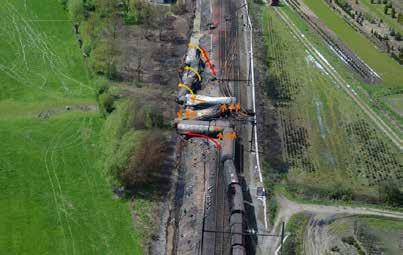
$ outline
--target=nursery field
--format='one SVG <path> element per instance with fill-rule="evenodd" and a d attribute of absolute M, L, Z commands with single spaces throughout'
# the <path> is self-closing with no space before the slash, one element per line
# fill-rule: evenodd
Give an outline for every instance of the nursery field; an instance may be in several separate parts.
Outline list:
<path fill-rule="evenodd" d="M 390 182 L 402 188 L 403 180 L 402 155 L 397 151 L 359 108 L 334 81 L 321 64 L 300 44 L 273 10 L 266 8 L 263 12 L 263 26 L 268 56 L 267 62 L 269 67 L 266 93 L 276 106 L 276 110 L 280 119 L 280 133 L 284 144 L 283 153 L 286 169 L 288 186 L 291 191 L 310 198 L 320 197 L 334 199 L 351 199 L 369 202 L 379 201 L 379 188 L 383 185 Z"/>

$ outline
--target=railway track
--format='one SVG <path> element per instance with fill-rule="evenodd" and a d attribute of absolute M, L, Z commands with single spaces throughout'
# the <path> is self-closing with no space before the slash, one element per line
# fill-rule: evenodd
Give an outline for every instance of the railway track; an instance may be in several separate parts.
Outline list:
<path fill-rule="evenodd" d="M 231 83 L 233 66 L 233 57 L 237 40 L 235 32 L 236 28 L 233 22 L 237 20 L 230 17 L 231 11 L 231 6 L 233 6 L 233 1 L 229 1 L 219 0 L 220 10 L 220 16 L 219 18 L 223 26 L 219 32 L 219 54 L 220 80 L 219 85 L 222 96 L 230 97 L 235 95 L 230 87 Z M 230 215 L 230 211 L 227 194 L 227 188 L 224 184 L 223 169 L 221 166 L 216 174 L 216 219 L 215 248 L 215 255 L 227 255 L 231 254 L 231 230 L 229 225 Z"/>
<path fill-rule="evenodd" d="M 212 31 L 209 38 L 201 39 L 202 35 L 198 32 L 193 33 L 180 75 L 180 81 L 177 101 L 180 105 L 181 111 L 194 112 L 197 119 L 180 114 L 175 121 L 178 134 L 182 136 L 185 142 L 194 144 L 187 144 L 187 150 L 207 154 L 214 151 L 219 155 L 214 160 L 216 165 L 203 163 L 205 168 L 200 168 L 201 162 L 199 157 L 183 157 L 185 171 L 193 171 L 194 178 L 201 179 L 200 173 L 202 169 L 204 176 L 204 181 L 192 184 L 185 185 L 185 194 L 181 206 L 185 211 L 179 210 L 179 219 L 176 242 L 182 246 L 175 249 L 176 254 L 192 254 L 245 255 L 245 210 L 243 196 L 243 192 L 238 174 L 243 166 L 235 161 L 235 148 L 235 144 L 241 124 L 234 124 L 242 117 L 250 117 L 241 111 L 240 104 L 242 95 L 240 85 L 241 68 L 239 52 L 239 37 L 238 18 L 236 14 L 237 0 L 213 0 L 214 6 L 219 9 L 219 14 L 214 17 L 219 23 L 217 31 Z M 214 45 L 199 45 L 211 41 L 216 42 L 218 47 L 209 54 L 215 56 L 218 63 L 218 76 L 214 78 L 213 72 L 206 71 L 206 63 L 211 63 L 206 57 L 204 48 L 214 49 Z M 220 111 L 213 115 L 206 115 L 202 118 L 198 118 L 202 112 L 220 105 Z M 197 201 L 198 195 L 192 193 L 191 189 L 203 191 L 203 202 Z M 204 151 L 196 145 L 203 141 L 210 145 L 208 151 Z M 221 111 L 221 106 L 232 106 L 227 111 Z M 189 225 L 194 225 L 193 233 L 189 233 Z M 200 18 L 200 8 L 196 13 L 196 19 Z M 192 209 L 192 213 L 189 217 L 188 208 Z M 201 233 L 200 240 L 198 234 L 199 228 Z M 202 1 L 198 1 L 199 9 Z M 195 208 L 199 208 L 199 212 L 195 212 Z M 233 110 L 236 104 L 238 110 Z M 199 20 L 194 24 L 201 24 Z M 198 216 L 202 210 L 202 217 Z"/>

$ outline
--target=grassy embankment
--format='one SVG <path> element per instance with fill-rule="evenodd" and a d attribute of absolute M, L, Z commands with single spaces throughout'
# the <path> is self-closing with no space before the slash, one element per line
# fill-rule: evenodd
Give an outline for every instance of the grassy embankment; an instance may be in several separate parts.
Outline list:
<path fill-rule="evenodd" d="M 403 66 L 399 64 L 385 53 L 378 51 L 372 43 L 361 34 L 356 31 L 350 26 L 327 5 L 324 1 L 308 0 L 303 0 L 308 6 L 324 23 L 328 27 L 336 33 L 338 37 L 362 59 L 366 63 L 372 68 L 381 76 L 383 80 L 382 84 L 376 85 L 360 84 L 371 96 L 371 97 L 375 102 L 377 107 L 386 107 L 397 113 L 400 111 L 384 103 L 385 97 L 395 94 L 399 94 L 399 98 L 403 98 Z M 402 118 L 397 114 L 396 118 L 402 123 Z"/>
<path fill-rule="evenodd" d="M 271 165 L 270 155 L 266 155 L 268 179 L 277 183 L 284 182 L 288 191 L 301 197 L 313 199 L 350 200 L 374 203 L 385 202 L 396 206 L 400 203 L 399 198 L 394 196 L 402 185 L 402 156 L 389 144 L 387 139 L 381 134 L 343 91 L 335 85 L 330 78 L 293 36 L 272 9 L 264 8 L 262 21 L 267 49 L 267 56 L 268 74 L 266 91 L 268 98 L 275 106 L 275 110 L 280 118 L 280 133 L 284 142 L 283 158 L 284 162 L 280 170 L 277 165 Z M 324 52 L 325 56 L 332 53 Z M 388 191 L 387 187 L 394 187 Z M 325 48 L 323 44 L 319 49 Z"/>
<path fill-rule="evenodd" d="M 103 164 L 100 159 L 103 152 L 101 137 L 104 123 L 97 110 L 93 80 L 87 72 L 73 29 L 73 25 L 68 16 L 58 1 L 41 0 L 27 1 L 6 1 L 1 2 L 0 17 L 2 39 L 0 43 L 0 81 L 1 85 L 0 98 L 0 139 L 3 143 L 0 150 L 1 188 L 0 202 L 2 206 L 0 219 L 1 231 L 0 251 L 6 254 L 141 254 L 139 235 L 135 233 L 128 203 L 114 198 L 109 184 L 103 172 Z"/>
<path fill-rule="evenodd" d="M 283 245 L 283 255 L 302 254 L 306 254 L 304 253 L 303 242 L 304 238 L 305 228 L 308 223 L 309 219 L 309 216 L 304 214 L 305 213 L 301 213 L 299 214 L 293 215 L 290 219 L 286 227 L 286 231 L 289 235 Z"/>

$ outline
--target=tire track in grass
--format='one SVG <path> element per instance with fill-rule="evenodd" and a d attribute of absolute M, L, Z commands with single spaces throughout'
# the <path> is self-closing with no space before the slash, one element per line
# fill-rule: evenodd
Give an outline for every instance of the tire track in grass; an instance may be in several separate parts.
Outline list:
<path fill-rule="evenodd" d="M 80 154 L 77 159 L 78 159 L 81 167 L 85 173 L 85 177 L 87 185 L 87 187 L 91 187 L 88 191 L 91 195 L 92 200 L 90 201 L 94 203 L 94 208 L 96 199 L 94 195 L 96 190 L 96 188 L 94 188 L 94 183 L 98 183 L 95 177 L 96 176 L 91 174 L 92 178 L 90 178 L 89 169 L 88 165 L 92 164 L 88 164 L 88 160 L 85 160 L 85 157 L 80 156 L 83 154 Z M 109 245 L 106 239 L 102 233 L 93 229 L 91 224 L 87 224 L 87 228 L 98 236 L 100 240 L 104 240 L 104 242 L 109 249 Z M 95 222 L 97 226 L 104 225 L 105 222 L 100 222 L 98 217 L 94 217 L 91 219 L 95 219 L 96 222 Z M 94 246 L 98 242 L 92 236 L 91 238 L 92 241 L 91 246 L 96 249 L 98 247 Z M 83 147 L 83 150 L 88 153 L 89 150 L 88 147 Z M 91 118 L 90 126 L 93 127 L 93 121 Z M 108 219 L 110 218 L 106 217 L 104 218 Z"/>
<path fill-rule="evenodd" d="M 69 254 L 68 249 L 66 233 L 60 211 L 66 211 L 64 203 L 62 198 L 60 182 L 56 173 L 53 160 L 54 150 L 58 140 L 69 130 L 68 128 L 73 121 L 74 120 L 70 120 L 65 126 L 62 133 L 57 134 L 52 138 L 50 143 L 46 150 L 45 155 L 45 166 L 47 173 L 51 186 L 55 204 L 58 217 L 62 230 L 64 238 L 65 254 Z M 71 239 L 74 240 L 72 234 L 70 225 L 66 218 L 66 223 L 68 224 L 69 232 Z M 58 186 L 59 193 L 58 195 L 55 186 L 56 186 L 51 175 L 51 171 L 54 177 Z M 57 198 L 60 197 L 61 207 Z M 48 164 L 48 157 L 50 157 L 50 161 Z M 48 156 L 49 154 L 50 152 L 50 156 Z"/>
<path fill-rule="evenodd" d="M 90 86 L 73 78 L 66 73 L 62 71 L 69 66 L 55 53 L 47 42 L 51 42 L 51 40 L 46 33 L 42 33 L 34 29 L 29 21 L 22 15 L 18 11 L 12 4 L 5 0 L 5 20 L 12 19 L 13 28 L 6 22 L 2 27 L 8 28 L 8 34 L 14 36 L 14 43 L 17 52 L 20 52 L 20 56 L 14 60 L 15 62 L 20 61 L 25 67 L 25 72 L 16 68 L 2 65 L 0 69 L 13 79 L 18 81 L 22 85 L 35 87 L 35 82 L 31 77 L 36 77 L 42 81 L 41 86 L 36 86 L 40 89 L 43 89 L 44 79 L 35 71 L 30 68 L 26 55 L 26 48 L 41 55 L 41 58 L 44 64 L 49 67 L 49 71 L 57 77 L 60 87 L 65 91 L 70 91 L 70 89 L 75 87 L 69 86 L 68 87 L 64 81 L 66 80 L 77 85 L 80 90 L 93 91 L 94 89 Z M 16 78 L 20 76 L 20 80 Z M 1 61 L 6 63 L 8 61 Z"/>
<path fill-rule="evenodd" d="M 83 138 L 81 136 L 81 131 L 91 125 L 91 117 L 85 117 L 81 122 L 80 126 L 75 130 L 77 131 L 72 133 L 67 137 L 61 134 L 55 144 L 52 150 L 52 166 L 55 177 L 57 181 L 61 199 L 66 218 L 73 220 L 73 217 L 67 213 L 65 198 L 63 200 L 62 189 L 56 170 L 56 166 L 55 159 L 56 152 L 63 154 L 59 156 L 61 161 L 66 165 L 65 160 L 63 156 L 66 149 L 72 149 L 75 147 L 80 146 L 85 149 Z M 73 242 L 73 254 L 75 253 L 74 246 L 74 239 L 71 231 L 71 227 L 69 223 L 68 224 Z M 62 144 L 62 139 L 65 141 L 69 141 L 69 143 Z"/>
<path fill-rule="evenodd" d="M 63 240 L 65 252 L 65 254 L 69 254 L 67 252 L 67 243 L 66 236 L 62 221 L 60 212 L 58 207 L 59 207 L 56 194 L 55 187 L 50 172 L 47 160 L 48 155 L 49 151 L 49 146 L 46 150 L 44 160 L 46 172 L 50 183 L 53 196 L 54 204 L 55 202 L 56 212 L 61 226 L 64 239 Z"/>
<path fill-rule="evenodd" d="M 66 149 L 71 149 L 77 146 L 84 145 L 84 142 L 80 136 L 80 133 L 82 129 L 92 125 L 92 117 L 87 117 L 80 123 L 82 123 L 76 132 L 72 133 L 69 137 L 66 137 L 62 140 L 69 141 L 71 137 L 75 137 L 72 142 L 63 145 L 60 141 L 64 135 L 59 135 L 58 141 L 54 145 L 52 152 L 52 164 L 53 172 L 58 183 L 59 187 L 59 196 L 63 207 L 62 210 L 66 219 L 73 243 L 73 254 L 75 254 L 75 246 L 74 239 L 69 221 L 70 221 L 79 226 L 84 225 L 73 218 L 68 212 L 66 204 L 66 200 L 62 194 L 63 190 L 60 184 L 55 165 L 56 165 L 54 157 L 56 151 L 62 154 L 59 160 L 62 160 L 66 166 L 65 160 L 63 156 Z M 104 248 L 109 248 L 108 238 L 104 236 L 101 232 L 97 230 L 89 224 L 83 224 L 86 225 L 86 229 L 94 233 L 102 240 L 103 240 L 106 247 Z M 81 169 L 85 169 L 87 178 L 88 181 L 88 167 L 84 166 L 82 162 L 81 153 L 76 160 L 80 160 Z M 93 239 L 95 244 L 98 240 Z M 93 184 L 97 181 L 94 179 Z M 85 146 L 81 147 L 85 150 Z M 81 142 L 76 143 L 80 140 Z M 101 223 L 97 226 L 102 225 Z"/>
<path fill-rule="evenodd" d="M 55 177 L 59 192 L 59 195 L 62 206 L 62 212 L 64 212 L 65 217 L 72 244 L 72 254 L 76 254 L 75 244 L 75 240 L 72 232 L 71 225 L 69 221 L 70 217 L 66 208 L 66 205 L 62 189 L 59 178 L 57 174 L 56 164 L 55 160 L 56 152 L 62 152 L 66 149 L 70 149 L 70 147 L 73 147 L 77 145 L 80 145 L 80 143 L 75 143 L 80 141 L 80 136 L 76 134 L 78 133 L 79 135 L 80 129 L 79 130 L 78 128 L 76 132 L 73 132 L 70 136 L 66 137 L 65 138 L 65 134 L 70 130 L 69 129 L 65 129 L 65 133 L 61 133 L 53 145 L 51 152 L 51 156 L 50 160 L 54 177 Z M 61 142 L 62 144 L 62 139 L 65 141 L 71 140 L 69 139 L 73 137 L 75 137 L 72 142 L 71 142 L 66 145 L 60 147 Z M 82 122 L 86 123 L 86 118 Z M 64 161 L 63 157 L 61 161 Z M 74 120 L 70 121 L 73 122 Z"/>
<path fill-rule="evenodd" d="M 65 213 L 66 215 L 66 211 L 64 203 L 62 196 L 62 193 L 59 179 L 57 174 L 55 170 L 54 161 L 55 146 L 57 145 L 58 141 L 68 129 L 64 128 L 64 130 L 62 133 L 56 134 L 52 140 L 51 145 L 48 147 L 51 147 L 50 162 L 52 173 L 56 181 L 58 188 L 59 192 L 58 196 L 60 201 L 61 206 L 58 210 Z M 69 222 L 68 221 L 67 217 L 65 217 L 65 222 L 67 223 L 71 241 L 72 239 L 74 244 L 74 240 Z M 64 230 L 64 228 L 63 223 L 61 220 L 61 224 Z M 71 119 L 70 123 L 74 121 L 72 120 Z M 66 253 L 67 251 L 67 245 L 66 247 Z M 68 123 L 66 126 L 69 127 Z M 74 250 L 73 248 L 73 252 L 74 254 Z"/>

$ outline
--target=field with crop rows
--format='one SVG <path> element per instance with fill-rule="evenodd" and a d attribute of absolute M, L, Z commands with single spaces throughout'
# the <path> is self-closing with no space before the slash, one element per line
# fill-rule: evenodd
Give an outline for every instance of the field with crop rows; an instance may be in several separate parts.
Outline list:
<path fill-rule="evenodd" d="M 395 182 L 401 187 L 403 183 L 402 157 L 388 141 L 372 124 L 361 111 L 331 78 L 322 67 L 301 45 L 271 9 L 265 9 L 263 14 L 263 25 L 266 41 L 268 57 L 267 62 L 269 67 L 266 91 L 268 97 L 274 104 L 279 117 L 283 144 L 283 156 L 287 169 L 287 180 L 291 191 L 310 197 L 323 197 L 339 199 L 343 198 L 370 201 L 376 201 L 378 197 L 378 185 L 385 182 Z"/>
<path fill-rule="evenodd" d="M 138 237 L 134 230 L 129 204 L 114 197 L 109 184 L 101 168 L 100 155 L 102 151 L 99 134 L 104 121 L 100 117 L 95 99 L 94 83 L 87 73 L 82 55 L 75 37 L 72 23 L 59 1 L 47 0 L 1 0 L 0 5 L 0 142 L 0 250 L 3 254 L 140 254 L 141 250 Z"/>

